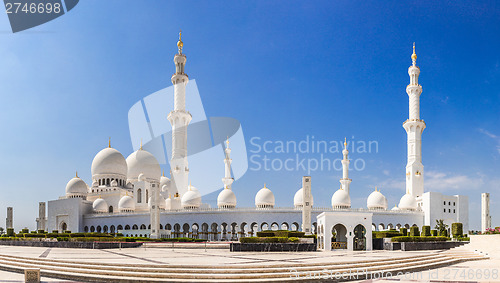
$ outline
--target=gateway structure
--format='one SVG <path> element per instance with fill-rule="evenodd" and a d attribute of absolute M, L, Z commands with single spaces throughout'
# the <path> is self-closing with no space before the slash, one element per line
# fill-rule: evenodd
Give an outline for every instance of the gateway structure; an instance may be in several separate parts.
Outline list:
<path fill-rule="evenodd" d="M 419 69 L 416 65 L 415 50 L 412 55 L 413 65 L 409 68 L 410 82 L 407 89 L 410 101 L 410 118 L 403 124 L 408 136 L 408 163 L 406 167 L 406 194 L 402 196 L 398 206 L 388 210 L 387 198 L 377 188 L 368 195 L 367 208 L 351 209 L 348 148 L 345 140 L 342 160 L 343 170 L 340 189 L 334 192 L 331 199 L 331 207 L 315 207 L 313 201 L 314 190 L 311 186 L 311 177 L 304 177 L 305 190 L 301 187 L 295 194 L 290 207 L 275 208 L 275 195 L 266 185 L 255 193 L 255 207 L 247 208 L 237 207 L 237 198 L 232 189 L 234 180 L 231 175 L 231 151 L 228 139 L 225 148 L 223 187 L 217 199 L 217 209 L 202 204 L 202 197 L 197 189 L 188 182 L 187 130 L 192 117 L 186 109 L 185 90 L 188 79 L 185 69 L 187 58 L 183 52 L 183 42 L 179 36 L 178 53 L 174 55 L 175 72 L 171 79 L 174 86 L 174 108 L 165 118 L 172 124 L 172 154 L 170 178 L 164 175 L 156 158 L 141 147 L 126 158 L 109 144 L 97 154 L 91 164 L 92 182 L 89 186 L 77 175 L 68 182 L 65 196 L 48 202 L 47 230 L 67 230 L 83 232 L 120 232 L 127 236 L 166 237 L 191 237 L 212 240 L 236 240 L 240 237 L 254 235 L 258 231 L 269 229 L 304 230 L 318 235 L 318 248 L 323 249 L 341 248 L 371 250 L 371 231 L 413 226 L 434 225 L 436 219 L 444 219 L 447 224 L 462 222 L 468 231 L 468 198 L 463 196 L 449 196 L 424 191 L 421 143 L 421 135 L 425 127 L 424 121 L 420 120 L 419 97 L 423 89 L 418 83 Z M 40 212 L 39 223 L 44 222 L 44 214 Z"/>

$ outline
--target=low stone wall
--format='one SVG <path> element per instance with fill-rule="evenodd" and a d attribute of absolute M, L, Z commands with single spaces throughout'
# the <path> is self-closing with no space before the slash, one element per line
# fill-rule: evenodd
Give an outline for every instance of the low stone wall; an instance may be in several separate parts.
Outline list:
<path fill-rule="evenodd" d="M 138 247 L 142 245 L 142 243 L 130 242 L 77 242 L 63 241 L 59 242 L 37 241 L 0 241 L 0 245 L 13 246 L 19 246 L 42 247 L 70 248 L 91 249 L 102 249 L 125 248 L 131 248 Z"/>
<path fill-rule="evenodd" d="M 245 252 L 249 251 L 256 252 L 294 252 L 313 251 L 317 251 L 317 245 L 313 243 L 230 243 L 230 252 Z"/>
<path fill-rule="evenodd" d="M 400 243 L 401 245 L 401 250 L 404 251 L 427 250 L 433 250 L 448 249 L 453 248 L 464 245 L 469 243 L 470 242 L 458 241 L 449 241 L 445 242 L 404 242 Z"/>

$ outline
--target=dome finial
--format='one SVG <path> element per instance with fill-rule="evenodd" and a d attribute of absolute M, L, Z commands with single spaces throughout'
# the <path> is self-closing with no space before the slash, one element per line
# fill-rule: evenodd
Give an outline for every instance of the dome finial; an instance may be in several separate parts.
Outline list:
<path fill-rule="evenodd" d="M 143 150 L 143 146 L 142 137 L 141 139 L 140 146 L 140 150 Z"/>
<path fill-rule="evenodd" d="M 413 67 L 414 66 L 416 65 L 416 61 L 417 57 L 415 50 L 415 41 L 413 44 L 413 54 L 411 55 Z"/>
<path fill-rule="evenodd" d="M 264 188 L 268 188 L 266 186 L 266 183 L 264 183 Z"/>
<path fill-rule="evenodd" d="M 375 191 L 379 191 L 377 189 L 377 186 L 375 186 Z"/>
<path fill-rule="evenodd" d="M 346 138 L 345 136 L 344 147 L 348 146 L 347 145 Z"/>
<path fill-rule="evenodd" d="M 226 144 L 228 148 L 229 145 L 229 138 L 227 135 Z"/>
<path fill-rule="evenodd" d="M 163 170 L 162 175 L 164 177 L 165 177 L 165 173 L 164 175 L 165 170 Z"/>
<path fill-rule="evenodd" d="M 110 138 L 109 136 L 108 143 L 108 147 L 111 148 Z"/>
<path fill-rule="evenodd" d="M 181 39 L 182 32 L 180 29 L 179 36 L 179 40 L 177 44 L 178 48 L 179 54 L 182 54 L 183 43 Z"/>
<path fill-rule="evenodd" d="M 78 176 L 78 172 L 76 170 L 76 176 L 74 177 L 79 178 Z"/>

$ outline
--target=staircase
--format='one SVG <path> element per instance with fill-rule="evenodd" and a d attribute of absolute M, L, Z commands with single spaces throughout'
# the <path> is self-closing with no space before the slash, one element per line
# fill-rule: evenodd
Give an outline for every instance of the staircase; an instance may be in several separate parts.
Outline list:
<path fill-rule="evenodd" d="M 274 265 L 258 263 L 223 265 L 195 265 L 155 264 L 119 264 L 88 262 L 80 262 L 39 258 L 33 258 L 0 254 L 0 270 L 23 273 L 26 268 L 39 268 L 43 277 L 55 278 L 88 282 L 190 282 L 194 281 L 205 282 L 257 282 L 316 281 L 320 279 L 333 279 L 343 281 L 370 279 L 371 274 L 378 273 L 379 277 L 383 275 L 420 271 L 451 265 L 465 261 L 487 259 L 487 255 L 459 248 L 448 250 L 410 256 L 406 253 L 402 256 L 392 258 L 363 260 L 355 262 L 351 261 L 328 263 L 304 263 L 284 262 Z M 344 274 L 346 278 L 335 278 L 336 274 Z"/>

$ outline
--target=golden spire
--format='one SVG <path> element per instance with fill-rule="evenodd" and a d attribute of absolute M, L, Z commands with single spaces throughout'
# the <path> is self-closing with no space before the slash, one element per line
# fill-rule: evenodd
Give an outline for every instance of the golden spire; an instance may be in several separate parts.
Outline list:
<path fill-rule="evenodd" d="M 228 148 L 229 145 L 229 139 L 227 135 L 226 144 Z"/>
<path fill-rule="evenodd" d="M 162 175 L 164 177 L 165 177 L 164 173 L 164 169 Z"/>
<path fill-rule="evenodd" d="M 345 136 L 344 146 L 346 147 L 347 145 L 346 138 Z"/>
<path fill-rule="evenodd" d="M 108 147 L 111 148 L 110 138 L 109 136 L 108 143 Z"/>
<path fill-rule="evenodd" d="M 268 188 L 266 186 L 266 183 L 264 183 L 264 188 Z"/>
<path fill-rule="evenodd" d="M 143 150 L 143 146 L 142 137 L 141 139 L 140 146 L 140 150 Z"/>
<path fill-rule="evenodd" d="M 74 177 L 79 178 L 78 176 L 78 172 L 76 170 L 76 176 Z"/>
<path fill-rule="evenodd" d="M 378 191 L 377 188 L 378 187 L 375 187 L 375 191 Z"/>
<path fill-rule="evenodd" d="M 417 57 L 415 50 L 415 41 L 413 44 L 413 55 L 412 53 L 411 57 L 413 64 L 414 67 L 416 65 L 416 61 Z"/>
<path fill-rule="evenodd" d="M 179 41 L 177 42 L 178 50 L 179 50 L 179 54 L 181 54 L 182 53 L 183 43 L 181 39 L 181 35 L 182 31 L 180 29 L 179 36 Z"/>

